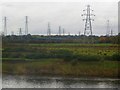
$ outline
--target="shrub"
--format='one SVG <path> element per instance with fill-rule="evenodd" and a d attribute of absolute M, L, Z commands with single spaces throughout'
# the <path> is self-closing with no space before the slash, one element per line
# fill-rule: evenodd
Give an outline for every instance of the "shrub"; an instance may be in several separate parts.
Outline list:
<path fill-rule="evenodd" d="M 32 59 L 36 59 L 45 58 L 46 57 L 47 59 L 47 55 L 43 53 L 29 53 L 31 54 L 27 54 L 25 57 L 25 58 Z"/>
<path fill-rule="evenodd" d="M 74 58 L 77 59 L 79 61 L 98 61 L 102 59 L 98 56 L 92 55 L 78 55 Z"/>
<path fill-rule="evenodd" d="M 120 61 L 120 54 L 118 53 L 116 53 L 112 55 L 112 59 L 118 61 Z"/>
<path fill-rule="evenodd" d="M 120 59 L 120 54 L 118 53 L 116 53 L 111 56 L 106 56 L 105 55 L 104 60 L 110 60 L 119 61 Z"/>
<path fill-rule="evenodd" d="M 70 58 L 68 57 L 72 56 L 72 52 L 68 50 L 60 49 L 62 50 L 57 50 L 51 51 L 51 55 L 56 58 Z"/>

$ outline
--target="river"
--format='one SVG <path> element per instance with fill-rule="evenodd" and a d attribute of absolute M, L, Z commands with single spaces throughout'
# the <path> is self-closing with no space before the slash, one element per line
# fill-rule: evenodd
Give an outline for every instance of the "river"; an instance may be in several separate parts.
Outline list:
<path fill-rule="evenodd" d="M 117 88 L 119 87 L 118 82 L 120 81 L 119 79 L 103 78 L 72 78 L 56 77 L 47 77 L 43 76 L 45 77 L 41 76 L 43 77 L 39 76 L 20 76 L 6 75 L 8 76 L 4 75 L 2 78 L 2 88 Z"/>

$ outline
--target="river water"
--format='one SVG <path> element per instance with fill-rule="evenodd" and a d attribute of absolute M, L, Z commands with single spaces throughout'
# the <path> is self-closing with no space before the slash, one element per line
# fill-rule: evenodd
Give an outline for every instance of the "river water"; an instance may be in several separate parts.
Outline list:
<path fill-rule="evenodd" d="M 43 76 L 45 77 L 41 76 L 43 77 L 39 76 L 40 77 L 36 76 L 14 76 L 10 75 L 6 76 L 4 75 L 2 78 L 2 88 L 119 88 L 119 86 L 118 82 L 120 81 L 119 79 L 103 78 L 71 78 L 55 77 L 47 77 Z"/>

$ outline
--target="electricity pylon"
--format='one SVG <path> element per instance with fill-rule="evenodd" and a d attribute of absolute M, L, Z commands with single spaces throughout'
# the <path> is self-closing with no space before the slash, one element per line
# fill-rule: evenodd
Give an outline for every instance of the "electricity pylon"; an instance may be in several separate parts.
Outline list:
<path fill-rule="evenodd" d="M 50 36 L 51 36 L 51 34 L 50 23 L 48 21 L 48 26 L 47 35 Z"/>
<path fill-rule="evenodd" d="M 65 34 L 65 29 L 63 27 L 63 37 Z"/>
<path fill-rule="evenodd" d="M 5 15 L 4 20 L 4 35 L 7 36 L 7 17 Z"/>
<path fill-rule="evenodd" d="M 79 30 L 78 34 L 80 37 L 81 32 Z"/>
<path fill-rule="evenodd" d="M 84 16 L 86 17 L 82 20 L 86 22 L 85 23 L 84 35 L 92 35 L 92 21 L 94 21 L 94 19 L 91 19 L 93 18 L 91 17 L 96 15 L 92 14 L 92 10 L 93 11 L 90 6 L 91 5 L 87 5 L 87 9 L 83 10 L 83 11 L 87 12 L 83 14 L 80 16 Z"/>
<path fill-rule="evenodd" d="M 113 30 L 111 28 L 111 36 L 113 36 Z"/>
<path fill-rule="evenodd" d="M 59 36 L 61 36 L 61 26 L 59 26 Z"/>
<path fill-rule="evenodd" d="M 25 35 L 28 35 L 28 16 L 25 16 Z"/>
<path fill-rule="evenodd" d="M 19 36 L 22 36 L 22 30 L 23 29 L 19 28 Z"/>
<path fill-rule="evenodd" d="M 110 22 L 111 21 L 107 20 L 107 25 L 106 36 L 109 36 L 110 32 Z"/>
<path fill-rule="evenodd" d="M 14 35 L 14 31 L 11 31 L 11 35 Z"/>

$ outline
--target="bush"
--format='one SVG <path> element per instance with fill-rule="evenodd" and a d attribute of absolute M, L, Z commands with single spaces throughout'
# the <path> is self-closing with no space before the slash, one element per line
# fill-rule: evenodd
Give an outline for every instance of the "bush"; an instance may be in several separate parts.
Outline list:
<path fill-rule="evenodd" d="M 116 53 L 112 55 L 112 59 L 118 61 L 120 61 L 120 54 L 118 53 Z"/>
<path fill-rule="evenodd" d="M 21 53 L 12 53 L 14 52 L 9 53 L 3 52 L 2 57 L 3 58 L 19 58 L 23 57 Z"/>
<path fill-rule="evenodd" d="M 79 61 L 98 61 L 102 59 L 98 56 L 92 55 L 78 55 L 74 58 L 77 59 Z"/>
<path fill-rule="evenodd" d="M 56 50 L 51 52 L 51 55 L 56 58 L 62 58 L 66 60 L 67 58 L 67 60 L 71 58 L 73 54 L 72 52 L 68 50 L 65 50 L 61 49 L 63 50 Z"/>
<path fill-rule="evenodd" d="M 17 47 L 13 48 L 6 48 L 2 51 L 7 52 L 21 52 L 26 51 L 26 49 L 22 47 L 16 48 Z"/>
<path fill-rule="evenodd" d="M 48 51 L 50 52 L 45 51 L 47 52 L 43 51 L 35 53 L 31 53 L 26 55 L 25 58 L 34 59 L 47 58 L 58 58 L 67 59 L 67 60 L 71 58 L 72 54 L 73 53 L 67 50 L 55 50 L 53 51 Z"/>
<path fill-rule="evenodd" d="M 104 60 L 108 60 L 119 61 L 120 59 L 120 54 L 118 53 L 116 53 L 111 56 L 106 56 L 105 55 Z"/>
<path fill-rule="evenodd" d="M 27 54 L 25 57 L 25 58 L 32 59 L 38 59 L 43 58 L 47 58 L 47 55 L 43 53 L 29 53 L 31 54 Z"/>

